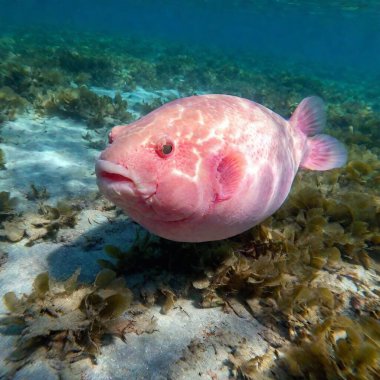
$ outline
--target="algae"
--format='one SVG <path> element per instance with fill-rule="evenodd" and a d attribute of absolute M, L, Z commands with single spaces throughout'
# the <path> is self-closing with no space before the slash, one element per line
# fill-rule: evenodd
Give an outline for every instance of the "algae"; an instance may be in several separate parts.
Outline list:
<path fill-rule="evenodd" d="M 65 281 L 57 281 L 51 278 L 47 272 L 39 274 L 35 279 L 33 285 L 33 291 L 28 295 L 24 294 L 19 299 L 14 292 L 9 292 L 4 295 L 3 300 L 8 310 L 7 314 L 0 319 L 0 324 L 10 332 L 17 327 L 19 334 L 15 349 L 8 358 L 8 376 L 12 376 L 15 372 L 31 360 L 43 357 L 47 359 L 59 359 L 65 367 L 76 361 L 89 358 L 96 363 L 96 358 L 107 335 L 119 337 L 124 340 L 125 335 L 133 332 L 139 334 L 146 332 L 150 333 L 154 331 L 154 320 L 150 319 L 149 323 L 147 317 L 129 315 L 127 319 L 123 316 L 125 311 L 132 310 L 131 305 L 133 297 L 132 292 L 126 287 L 124 279 L 109 270 L 103 270 L 97 276 L 93 284 L 82 284 L 78 282 L 79 269 Z"/>
<path fill-rule="evenodd" d="M 6 165 L 4 153 L 2 149 L 0 149 L 0 170 L 6 170 L 6 168 L 5 163 Z"/>
<path fill-rule="evenodd" d="M 380 325 L 378 321 L 369 317 L 361 318 L 357 321 L 351 319 L 345 316 L 334 316 L 313 327 L 307 336 L 291 347 L 285 353 L 284 360 L 291 374 L 298 378 L 331 379 L 377 379 L 380 368 L 380 353 L 379 349 L 380 339 Z"/>
<path fill-rule="evenodd" d="M 7 86 L 0 87 L 0 124 L 8 120 L 14 120 L 16 117 L 16 115 L 24 110 L 28 104 L 27 100 L 18 94 L 11 88 Z"/>
<path fill-rule="evenodd" d="M 31 183 L 29 192 L 26 193 L 26 199 L 33 201 L 34 200 L 46 200 L 48 199 L 50 195 L 46 187 L 39 187 L 34 184 L 35 183 Z"/>
<path fill-rule="evenodd" d="M 131 117 L 127 110 L 127 102 L 121 98 L 120 94 L 116 94 L 114 99 L 107 96 L 100 96 L 91 91 L 86 86 L 82 86 L 78 88 L 69 88 L 61 89 L 56 92 L 49 91 L 48 95 L 41 105 L 41 110 L 50 114 L 58 114 L 62 116 L 77 118 L 85 120 L 90 128 L 109 127 L 115 124 L 130 121 Z"/>
<path fill-rule="evenodd" d="M 4 220 L 10 217 L 16 213 L 15 208 L 16 207 L 18 202 L 16 197 L 11 197 L 11 196 L 10 192 L 5 191 L 1 191 L 0 194 L 0 221 Z"/>

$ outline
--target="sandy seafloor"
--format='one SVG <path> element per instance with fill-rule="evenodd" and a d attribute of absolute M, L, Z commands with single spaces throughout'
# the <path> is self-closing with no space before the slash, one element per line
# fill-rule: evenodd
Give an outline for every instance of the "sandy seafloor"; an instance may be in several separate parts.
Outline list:
<path fill-rule="evenodd" d="M 229 347 L 246 339 L 251 356 L 263 355 L 269 346 L 259 334 L 266 329 L 248 314 L 244 318 L 222 312 L 219 308 L 199 309 L 189 301 L 180 301 L 175 309 L 167 315 L 162 315 L 158 306 L 151 311 L 157 320 L 157 331 L 152 334 L 128 335 L 126 344 L 118 339 L 103 348 L 97 365 L 88 364 L 82 375 L 85 379 L 165 379 L 169 377 L 179 379 L 210 378 L 214 372 L 221 379 L 228 378 L 228 367 L 222 363 L 228 358 Z M 93 164 L 100 151 L 89 148 L 82 137 L 88 130 L 84 124 L 68 119 L 38 117 L 33 113 L 28 113 L 3 125 L 3 136 L 7 143 L 1 145 L 7 159 L 7 170 L 0 172 L 1 179 L 0 191 L 10 191 L 11 195 L 19 199 L 18 209 L 26 211 L 30 203 L 24 198 L 32 183 L 40 187 L 46 187 L 50 195 L 47 204 L 53 204 L 61 198 L 83 197 L 97 190 Z M 81 270 L 80 281 L 91 282 L 100 269 L 96 260 L 104 257 L 103 246 L 111 243 L 116 246 L 127 246 L 134 238 L 135 226 L 122 214 L 110 223 L 108 213 L 97 210 L 85 209 L 80 212 L 77 224 L 74 229 L 61 230 L 57 239 L 64 242 L 41 241 L 30 247 L 25 246 L 27 238 L 15 243 L 1 242 L 1 250 L 8 254 L 7 262 L 0 269 L 0 287 L 2 295 L 11 290 L 17 294 L 30 293 L 34 278 L 41 272 L 48 271 L 55 279 L 66 279 L 80 266 Z M 14 379 L 58 379 L 58 373 L 44 361 L 40 361 L 26 366 L 16 373 Z M 206 350 L 195 362 L 184 365 L 178 359 L 186 352 L 186 348 L 194 339 L 203 343 Z M 136 92 L 124 95 L 133 111 L 133 105 L 159 96 L 178 95 L 169 90 L 151 94 L 139 88 Z M 15 337 L 2 335 L 0 342 L 0 368 L 6 368 L 5 360 L 13 348 Z M 93 89 L 99 94 L 113 95 L 111 90 Z M 0 313 L 6 313 L 6 307 L 0 301 Z M 88 240 L 96 241 L 89 250 Z"/>
<path fill-rule="evenodd" d="M 157 320 L 157 331 L 151 334 L 128 335 L 125 343 L 118 339 L 103 347 L 96 366 L 88 361 L 81 365 L 79 378 L 88 379 L 227 379 L 230 375 L 227 361 L 233 347 L 245 341 L 245 348 L 248 358 L 264 354 L 268 349 L 268 329 L 262 325 L 247 312 L 239 316 L 233 313 L 225 313 L 219 308 L 201 309 L 188 300 L 180 300 L 168 315 L 161 314 L 158 306 L 152 308 L 151 313 Z M 68 119 L 38 117 L 35 113 L 27 113 L 13 121 L 5 123 L 2 134 L 6 143 L 0 145 L 7 158 L 7 170 L 0 172 L 0 191 L 10 191 L 12 196 L 19 198 L 19 210 L 27 210 L 30 204 L 25 197 L 32 183 L 40 187 L 46 187 L 50 194 L 47 204 L 53 204 L 61 198 L 85 197 L 97 190 L 93 164 L 100 151 L 89 148 L 82 136 L 89 132 L 85 124 Z M 17 294 L 30 293 L 34 278 L 41 272 L 48 271 L 54 278 L 65 279 L 80 266 L 81 270 L 80 281 L 91 282 L 100 269 L 97 259 L 106 257 L 103 251 L 104 244 L 126 247 L 133 239 L 136 231 L 134 224 L 123 214 L 116 215 L 97 209 L 85 208 L 80 212 L 77 224 L 74 229 L 63 229 L 59 231 L 57 242 L 41 241 L 30 247 L 25 246 L 26 238 L 17 243 L 1 242 L 1 250 L 8 254 L 7 262 L 0 268 L 0 287 L 2 295 L 11 290 Z M 51 364 L 44 360 L 27 365 L 16 373 L 14 379 L 58 379 L 58 373 Z M 139 87 L 135 92 L 123 94 L 132 110 L 135 105 L 159 96 L 164 97 L 180 96 L 169 89 L 152 94 Z M 6 368 L 6 358 L 11 351 L 15 340 L 14 336 L 2 335 L 0 341 L 0 368 Z M 343 290 L 357 291 L 356 284 L 346 277 L 338 286 Z M 202 350 L 193 356 L 189 350 L 188 345 L 202 343 Z M 99 94 L 113 95 L 111 90 L 92 88 Z M 5 306 L 0 301 L 0 313 L 6 312 Z M 183 356 L 188 357 L 185 361 L 179 359 Z"/>

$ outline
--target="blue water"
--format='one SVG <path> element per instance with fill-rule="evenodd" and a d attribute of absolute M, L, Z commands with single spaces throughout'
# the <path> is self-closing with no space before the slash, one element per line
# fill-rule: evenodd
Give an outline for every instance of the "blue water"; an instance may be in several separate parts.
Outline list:
<path fill-rule="evenodd" d="M 161 38 L 190 45 L 200 45 L 204 47 L 221 48 L 237 56 L 246 52 L 258 52 L 270 55 L 278 59 L 290 59 L 308 65 L 321 66 L 328 69 L 356 70 L 358 75 L 370 75 L 379 76 L 380 68 L 380 1 L 374 1 L 288 1 L 243 0 L 239 1 L 201 0 L 196 1 L 154 0 L 98 0 L 94 1 L 76 0 L 1 0 L 0 24 L 2 28 L 11 27 L 49 26 L 68 28 L 72 30 L 95 31 L 107 34 Z"/>

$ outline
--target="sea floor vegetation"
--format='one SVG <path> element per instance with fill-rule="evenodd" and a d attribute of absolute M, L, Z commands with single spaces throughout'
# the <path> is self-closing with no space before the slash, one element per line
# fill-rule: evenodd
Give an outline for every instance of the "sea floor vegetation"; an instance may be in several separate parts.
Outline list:
<path fill-rule="evenodd" d="M 152 308 L 158 305 L 162 314 L 169 315 L 181 305 L 180 299 L 191 300 L 199 308 L 220 308 L 222 312 L 253 318 L 266 328 L 264 338 L 269 347 L 266 353 L 252 357 L 244 340 L 230 348 L 228 360 L 223 363 L 229 378 L 248 379 L 378 379 L 380 371 L 380 263 L 380 83 L 363 76 L 357 79 L 351 71 L 337 73 L 329 69 L 302 66 L 293 61 L 284 61 L 282 65 L 268 57 L 243 54 L 237 58 L 220 52 L 167 44 L 161 41 L 128 39 L 67 32 L 15 31 L 4 32 L 0 39 L 0 142 L 5 145 L 2 131 L 10 121 L 25 113 L 34 112 L 45 117 L 55 116 L 79 120 L 87 125 L 88 133 L 83 138 L 83 145 L 101 149 L 109 126 L 128 122 L 162 104 L 163 99 L 158 98 L 132 108 L 124 94 L 139 88 L 153 91 L 170 89 L 183 96 L 207 92 L 237 95 L 257 101 L 285 116 L 289 115 L 304 96 L 319 95 L 328 103 L 328 133 L 339 137 L 349 148 L 349 161 L 345 167 L 322 173 L 299 171 L 290 195 L 281 209 L 266 221 L 243 234 L 221 242 L 198 244 L 180 244 L 157 238 L 138 228 L 132 244 L 104 246 L 105 257 L 98 260 L 100 271 L 92 284 L 78 281 L 79 270 L 66 280 L 55 280 L 47 271 L 36 276 L 31 294 L 6 293 L 2 298 L 8 311 L 0 320 L 2 335 L 17 335 L 14 347 L 9 349 L 6 378 L 10 378 L 24 366 L 41 356 L 61 362 L 60 373 L 63 378 L 74 378 L 70 370 L 75 362 L 90 359 L 94 364 L 101 353 L 101 348 L 116 336 L 124 340 L 128 333 L 154 333 L 155 327 Z M 59 202 L 50 202 L 48 189 L 31 182 L 24 199 L 33 211 L 20 211 L 10 189 L 0 189 L 0 236 L 2 243 L 0 254 L 0 275 L 7 267 L 7 246 L 22 244 L 30 247 L 44 240 L 57 241 L 62 230 L 75 229 L 79 214 L 91 206 L 113 214 L 107 217 L 111 223 L 121 215 L 113 206 L 95 196 L 67 201 L 64 193 Z M 206 349 L 202 341 L 193 341 L 176 364 L 185 373 Z M 7 173 L 7 157 L 0 149 L 0 174 Z M 115 90 L 115 96 L 99 95 L 94 87 Z M 87 251 L 97 243 L 88 241 Z"/>

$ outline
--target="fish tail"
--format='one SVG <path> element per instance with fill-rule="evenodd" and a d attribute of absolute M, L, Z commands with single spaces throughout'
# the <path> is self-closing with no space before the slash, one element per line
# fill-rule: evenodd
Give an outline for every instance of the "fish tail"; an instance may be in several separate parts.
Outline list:
<path fill-rule="evenodd" d="M 344 145 L 335 138 L 325 134 L 320 134 L 326 123 L 326 115 L 324 103 L 322 99 L 316 96 L 312 96 L 304 99 L 298 106 L 290 119 L 290 124 L 308 136 L 304 155 L 300 165 L 304 168 L 323 171 L 343 166 L 347 161 L 347 151 Z"/>

